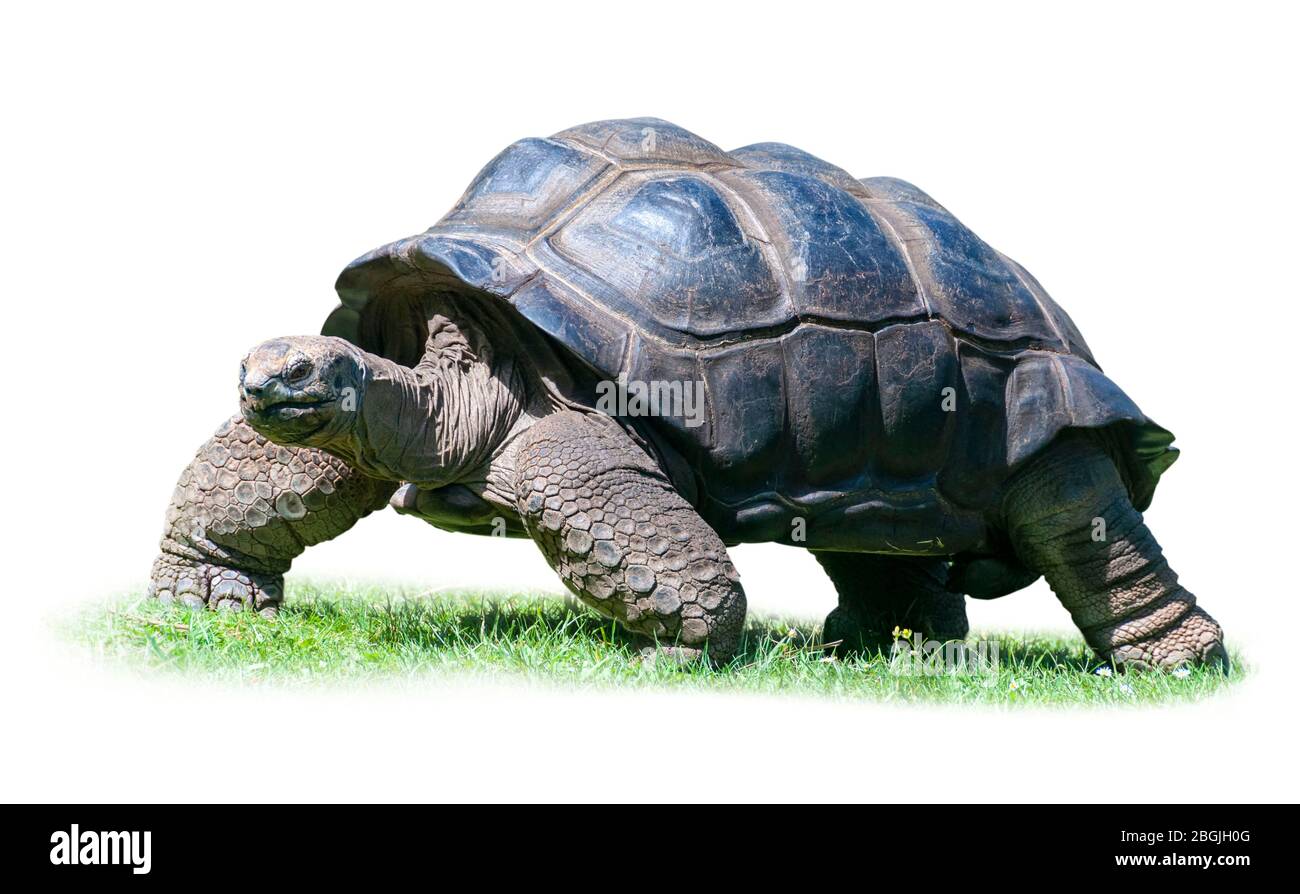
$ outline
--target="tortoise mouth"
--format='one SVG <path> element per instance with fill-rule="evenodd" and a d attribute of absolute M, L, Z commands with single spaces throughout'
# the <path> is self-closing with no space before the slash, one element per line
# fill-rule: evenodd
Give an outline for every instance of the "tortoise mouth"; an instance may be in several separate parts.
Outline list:
<path fill-rule="evenodd" d="M 332 411 L 338 403 L 336 398 L 315 400 L 294 399 L 279 401 L 270 400 L 256 401 L 245 400 L 241 409 L 245 421 L 272 441 L 299 441 L 312 437 L 330 425 L 335 415 Z"/>
<path fill-rule="evenodd" d="M 335 399 L 308 400 L 288 400 L 276 402 L 265 402 L 259 405 L 254 405 L 254 411 L 263 415 L 274 415 L 291 417 L 299 414 L 294 411 L 315 411 L 335 403 Z"/>
<path fill-rule="evenodd" d="M 260 399 L 245 397 L 243 403 L 244 413 L 267 418 L 290 419 L 316 413 L 337 403 L 337 398 L 306 399 L 299 397 L 282 399 L 270 398 Z"/>

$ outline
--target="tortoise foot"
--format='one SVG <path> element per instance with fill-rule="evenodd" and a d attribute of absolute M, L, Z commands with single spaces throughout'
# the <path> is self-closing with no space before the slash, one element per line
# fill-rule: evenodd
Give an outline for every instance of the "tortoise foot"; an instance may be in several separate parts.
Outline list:
<path fill-rule="evenodd" d="M 148 594 L 166 604 L 175 603 L 194 608 L 205 606 L 226 611 L 256 611 L 265 618 L 274 618 L 283 599 L 283 576 L 259 574 L 208 563 L 199 562 L 163 553 L 154 562 Z"/>
<path fill-rule="evenodd" d="M 1223 639 L 1222 630 L 1210 615 L 1199 607 L 1194 607 L 1173 625 L 1150 637 L 1116 646 L 1110 650 L 1109 657 L 1117 666 L 1131 670 L 1156 670 L 1171 671 L 1180 667 L 1203 666 L 1215 666 L 1225 674 L 1230 672 L 1230 661 Z"/>

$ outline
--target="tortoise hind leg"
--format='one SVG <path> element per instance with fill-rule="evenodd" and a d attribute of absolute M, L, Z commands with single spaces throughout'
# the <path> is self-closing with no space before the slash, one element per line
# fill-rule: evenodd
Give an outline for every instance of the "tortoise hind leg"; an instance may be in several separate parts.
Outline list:
<path fill-rule="evenodd" d="M 1008 533 L 1019 558 L 1029 567 L 1042 573 L 1089 643 L 1100 656 L 1122 666 L 1171 668 L 1183 664 L 1216 664 L 1226 671 L 1229 663 L 1220 628 L 1181 584 L 1131 501 L 1115 467 L 1104 451 L 1087 435 L 1076 431 L 1061 438 L 1023 469 L 1009 484 L 1003 506 Z"/>
<path fill-rule="evenodd" d="M 839 595 L 839 605 L 825 620 L 822 639 L 840 654 L 879 651 L 891 647 L 895 627 L 919 631 L 928 639 L 944 640 L 965 638 L 969 630 L 963 595 L 946 590 L 948 566 L 942 558 L 812 551 L 833 582 Z"/>
<path fill-rule="evenodd" d="M 517 505 L 525 526 L 563 582 L 584 603 L 636 633 L 654 637 L 663 653 L 675 659 L 692 659 L 705 652 L 715 665 L 731 659 L 740 645 L 747 605 L 735 570 L 718 535 L 670 483 L 658 467 L 612 419 L 569 411 L 553 414 L 533 424 L 521 438 L 515 464 Z"/>

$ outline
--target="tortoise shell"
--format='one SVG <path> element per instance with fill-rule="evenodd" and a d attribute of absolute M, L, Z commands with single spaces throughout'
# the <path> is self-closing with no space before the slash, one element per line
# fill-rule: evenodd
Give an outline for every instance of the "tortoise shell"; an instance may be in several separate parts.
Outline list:
<path fill-rule="evenodd" d="M 697 507 L 728 541 L 788 540 L 792 517 L 818 518 L 820 540 L 803 545 L 947 554 L 984 547 L 983 519 L 1009 473 L 1067 428 L 1105 429 L 1137 507 L 1146 508 L 1160 475 L 1176 457 L 1171 434 L 1153 423 L 1101 371 L 1074 323 L 1021 266 L 991 248 L 924 192 L 896 178 L 856 179 L 843 170 L 784 143 L 761 143 L 728 152 L 669 122 L 647 118 L 592 123 L 510 146 L 487 165 L 448 214 L 425 233 L 389 244 L 353 261 L 336 282 L 341 302 L 323 329 L 383 354 L 372 320 L 394 319 L 403 298 L 441 288 L 472 290 L 503 299 L 601 378 L 704 383 L 703 425 L 670 414 L 649 420 L 655 434 L 670 443 L 694 469 Z"/>

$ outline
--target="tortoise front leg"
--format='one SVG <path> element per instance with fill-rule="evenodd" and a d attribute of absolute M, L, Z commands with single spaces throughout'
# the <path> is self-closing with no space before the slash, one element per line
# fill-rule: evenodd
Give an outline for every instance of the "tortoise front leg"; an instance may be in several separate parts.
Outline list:
<path fill-rule="evenodd" d="M 743 629 L 747 604 L 735 570 L 718 535 L 675 490 L 657 466 L 612 420 L 564 411 L 541 419 L 525 433 L 516 453 L 516 498 L 525 526 L 563 582 L 583 602 L 632 631 L 654 637 L 662 650 L 676 657 L 692 658 L 705 651 L 714 663 L 726 662 L 736 653 Z"/>
<path fill-rule="evenodd" d="M 1229 668 L 1220 627 L 1196 602 L 1195 598 L 1178 580 L 1130 499 L 1114 465 L 1104 451 L 1084 433 L 1070 433 L 1059 440 L 1010 481 L 1004 504 L 1007 528 L 1015 551 L 1026 566 L 1043 574 L 1091 646 L 1101 657 L 1125 666 L 1171 668 L 1183 664 L 1212 663 Z"/>
<path fill-rule="evenodd" d="M 201 449 L 181 475 L 168 510 L 160 554 L 153 565 L 149 593 L 156 598 L 191 605 L 238 609 L 247 607 L 271 615 L 283 598 L 283 575 L 303 549 L 341 534 L 362 517 L 383 506 L 397 485 L 360 475 L 339 459 L 315 449 L 275 445 L 236 417 L 225 423 Z"/>

